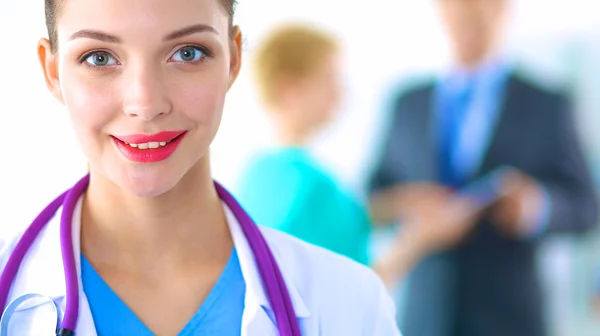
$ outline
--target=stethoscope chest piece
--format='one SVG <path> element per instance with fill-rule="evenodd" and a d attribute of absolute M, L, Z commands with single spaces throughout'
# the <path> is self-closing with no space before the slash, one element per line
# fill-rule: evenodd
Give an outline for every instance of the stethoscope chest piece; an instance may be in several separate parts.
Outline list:
<path fill-rule="evenodd" d="M 0 320 L 0 336 L 19 336 L 26 335 L 55 336 L 61 319 L 60 308 L 50 297 L 37 294 L 28 294 L 19 297 L 11 302 L 6 308 Z"/>

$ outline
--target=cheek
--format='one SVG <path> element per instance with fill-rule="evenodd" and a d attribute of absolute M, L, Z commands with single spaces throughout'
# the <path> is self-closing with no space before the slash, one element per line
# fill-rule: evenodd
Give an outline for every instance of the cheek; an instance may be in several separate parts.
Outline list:
<path fill-rule="evenodd" d="M 329 109 L 336 104 L 338 97 L 338 90 L 335 83 L 330 79 L 324 79 L 319 85 L 315 87 L 315 91 L 314 94 L 322 109 Z"/>
<path fill-rule="evenodd" d="M 83 77 L 79 74 L 73 73 L 66 73 L 62 76 L 65 80 L 61 81 L 61 87 L 64 103 L 69 113 L 76 132 L 84 143 L 88 143 L 92 142 L 95 135 L 99 136 L 101 131 L 110 121 L 114 119 L 119 110 L 119 105 L 118 96 L 115 91 L 115 85 Z"/>
<path fill-rule="evenodd" d="M 200 78 L 191 78 L 185 81 L 180 81 L 175 85 L 171 86 L 172 90 L 170 95 L 174 110 L 180 111 L 185 114 L 186 118 L 193 121 L 200 127 L 211 127 L 218 124 L 221 117 L 228 84 L 228 76 L 219 72 L 215 72 L 212 74 L 206 74 Z"/>
<path fill-rule="evenodd" d="M 332 104 L 337 105 L 339 101 L 340 100 L 341 100 L 342 91 L 342 87 L 343 85 L 340 80 L 337 80 L 338 77 L 332 77 L 332 81 L 329 84 L 327 89 L 329 100 L 330 100 Z"/>

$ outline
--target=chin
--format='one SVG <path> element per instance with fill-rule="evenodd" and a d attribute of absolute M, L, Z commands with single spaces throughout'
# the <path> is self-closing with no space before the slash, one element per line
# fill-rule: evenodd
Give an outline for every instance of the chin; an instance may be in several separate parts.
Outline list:
<path fill-rule="evenodd" d="M 152 198 L 160 196 L 172 190 L 179 182 L 183 176 L 183 174 L 176 174 L 167 172 L 163 169 L 134 169 L 134 171 L 129 171 L 122 174 L 112 181 L 121 189 L 121 190 L 128 194 L 141 198 Z"/>
<path fill-rule="evenodd" d="M 144 185 L 142 184 L 132 185 L 126 186 L 129 193 L 139 198 L 153 198 L 158 197 L 166 193 L 172 189 L 176 184 L 163 183 L 159 182 L 151 182 Z"/>
<path fill-rule="evenodd" d="M 198 161 L 190 162 L 188 154 L 188 158 L 171 157 L 165 160 L 153 163 L 136 163 L 118 158 L 105 161 L 101 165 L 101 169 L 96 170 L 97 174 L 103 176 L 99 179 L 98 183 L 106 185 L 100 189 L 111 189 L 115 192 L 134 197 L 143 198 L 156 198 L 168 193 L 180 185 L 186 185 L 190 181 L 182 181 L 191 173 L 196 176 L 201 166 Z"/>
<path fill-rule="evenodd" d="M 177 185 L 177 181 L 170 181 L 164 178 L 158 179 L 133 179 L 127 182 L 127 184 L 122 185 L 121 188 L 129 193 L 134 196 L 141 198 L 154 198 L 162 195 L 170 191 Z"/>

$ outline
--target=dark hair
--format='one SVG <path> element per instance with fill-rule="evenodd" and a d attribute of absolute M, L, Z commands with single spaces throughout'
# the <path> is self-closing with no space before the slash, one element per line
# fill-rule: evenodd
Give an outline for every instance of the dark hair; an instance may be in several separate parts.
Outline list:
<path fill-rule="evenodd" d="M 56 24 L 57 18 L 60 12 L 61 6 L 65 0 L 45 0 L 45 12 L 46 24 L 49 38 L 52 50 L 55 51 L 57 47 L 57 37 Z M 233 26 L 233 19 L 237 2 L 237 0 L 219 0 L 223 7 L 229 18 L 230 34 Z"/>

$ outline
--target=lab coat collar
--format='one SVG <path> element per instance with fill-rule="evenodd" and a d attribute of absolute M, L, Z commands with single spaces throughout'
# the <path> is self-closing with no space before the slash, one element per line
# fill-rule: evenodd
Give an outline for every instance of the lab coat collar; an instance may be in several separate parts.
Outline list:
<path fill-rule="evenodd" d="M 50 222 L 42 231 L 25 257 L 14 282 L 10 301 L 22 295 L 31 293 L 47 295 L 58 303 L 64 314 L 65 308 L 66 286 L 65 282 L 60 242 L 60 228 L 61 208 Z M 242 335 L 276 335 L 277 331 L 271 306 L 263 288 L 262 283 L 253 254 L 237 220 L 229 208 L 224 204 L 227 220 L 238 255 L 243 276 L 246 284 L 245 309 L 242 324 Z M 96 335 L 92 314 L 84 292 L 81 277 L 80 243 L 81 229 L 81 207 L 83 198 L 80 198 L 75 209 L 72 226 L 73 232 L 73 245 L 78 277 L 80 301 L 76 335 Z M 310 313 L 296 286 L 286 270 L 291 271 L 293 266 L 279 262 L 293 305 L 297 318 L 304 318 L 309 317 Z M 280 260 L 276 250 L 271 246 L 275 258 Z"/>
<path fill-rule="evenodd" d="M 238 254 L 242 273 L 246 283 L 246 304 L 257 304 L 266 309 L 272 314 L 273 310 L 263 287 L 262 279 L 259 272 L 254 255 L 239 223 L 230 209 L 223 203 L 233 241 Z M 281 262 L 281 258 L 278 258 L 278 252 L 272 244 L 269 247 L 274 255 L 282 272 L 294 309 L 297 318 L 306 318 L 310 317 L 310 312 L 301 295 L 296 285 L 290 276 L 292 270 L 290 268 L 294 266 Z"/>

